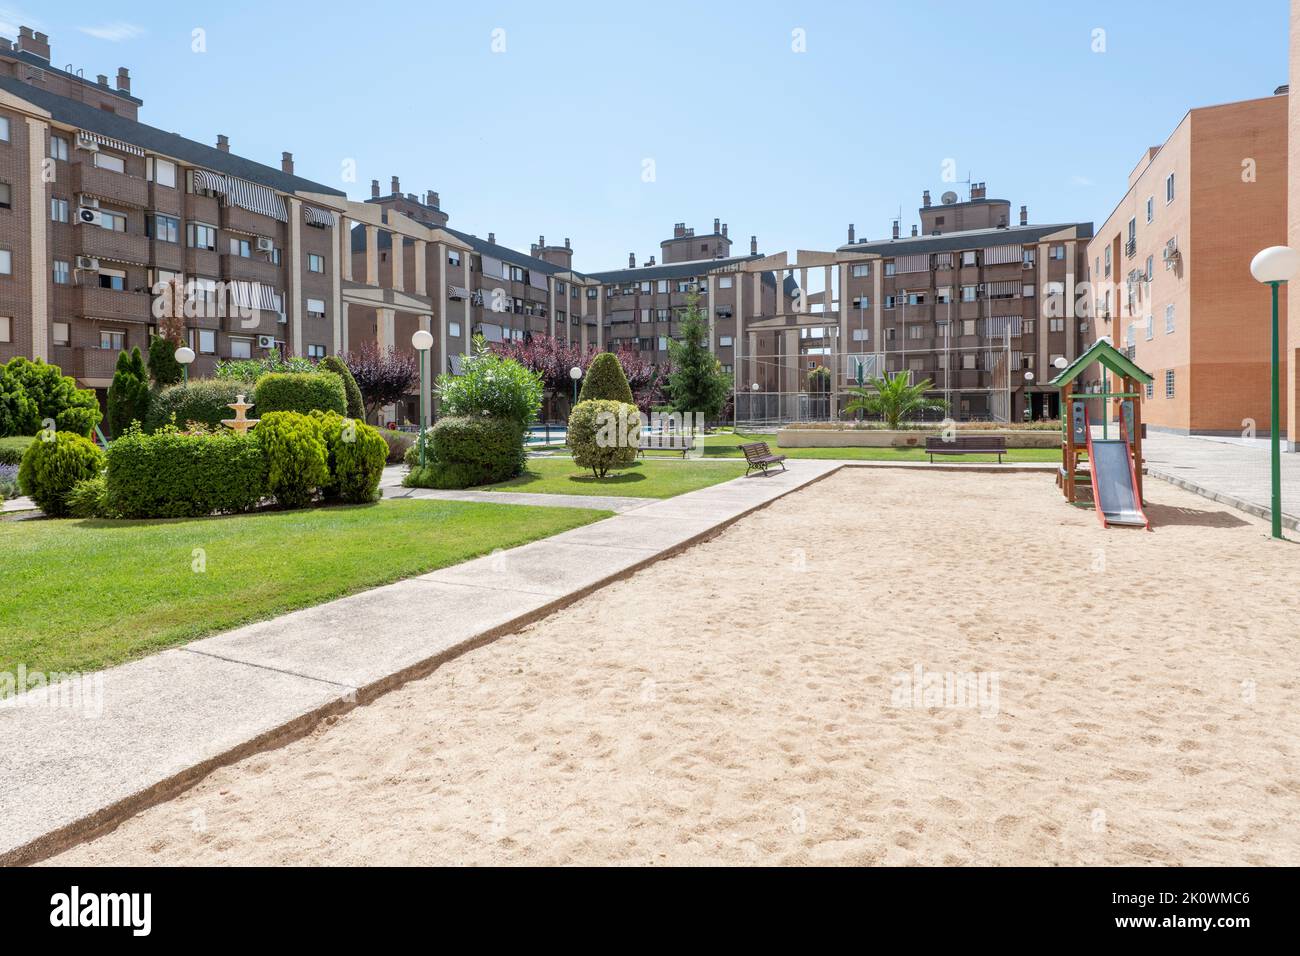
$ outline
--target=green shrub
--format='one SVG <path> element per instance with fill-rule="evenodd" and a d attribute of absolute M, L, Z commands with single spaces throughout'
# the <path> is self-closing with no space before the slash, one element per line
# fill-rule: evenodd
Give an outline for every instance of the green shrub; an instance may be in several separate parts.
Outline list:
<path fill-rule="evenodd" d="M 328 483 L 321 488 L 326 497 L 339 497 L 348 503 L 368 503 L 378 498 L 378 487 L 388 455 L 388 446 L 377 429 L 359 420 L 340 416 L 335 413 L 312 412 L 312 417 L 318 420 L 321 424 L 327 448 Z"/>
<path fill-rule="evenodd" d="M 381 435 L 388 445 L 387 464 L 400 464 L 407 460 L 410 449 L 414 448 L 419 434 L 388 429 L 379 429 Z"/>
<path fill-rule="evenodd" d="M 148 352 L 148 371 L 155 385 L 161 388 L 181 382 L 184 376 L 181 365 L 175 358 L 175 352 L 178 347 L 175 342 L 158 335 L 151 335 Z"/>
<path fill-rule="evenodd" d="M 604 478 L 610 470 L 631 465 L 636 459 L 640 420 L 637 407 L 629 403 L 607 400 L 580 401 L 571 414 L 568 425 L 567 439 L 575 464 L 592 469 L 594 476 Z"/>
<path fill-rule="evenodd" d="M 38 428 L 47 420 L 53 420 L 57 430 L 89 437 L 103 417 L 93 390 L 77 388 L 74 379 L 63 375 L 59 367 L 47 364 L 42 360 L 31 361 L 18 356 L 0 368 L 0 396 L 12 396 L 16 388 L 22 390 L 37 409 Z M 33 434 L 34 429 L 23 428 L 8 432 Z M 19 425 L 23 413 L 19 410 Z M 5 404 L 5 399 L 0 398 L 0 404 Z"/>
<path fill-rule="evenodd" d="M 263 358 L 227 360 L 217 362 L 214 372 L 216 378 L 231 379 L 243 382 L 256 382 L 264 375 L 277 372 L 294 372 L 309 373 L 315 371 L 316 367 L 308 358 L 297 356 L 282 357 L 278 351 L 272 351 Z"/>
<path fill-rule="evenodd" d="M 288 411 L 265 414 L 253 433 L 259 441 L 266 461 L 268 489 L 282 507 L 290 508 L 304 507 L 310 503 L 318 489 L 329 485 L 328 452 L 321 422 L 310 416 Z"/>
<path fill-rule="evenodd" d="M 190 422 L 197 422 L 213 429 L 220 429 L 222 420 L 234 418 L 234 413 L 228 406 L 239 394 L 252 395 L 253 387 L 249 382 L 232 379 L 196 379 L 183 384 L 167 387 L 153 397 L 145 426 L 146 431 L 154 431 L 170 423 L 183 429 Z"/>
<path fill-rule="evenodd" d="M 76 483 L 66 496 L 68 511 L 72 517 L 85 519 L 100 518 L 108 518 L 114 516 L 107 503 L 107 482 L 106 475 L 102 473 L 92 478 L 84 479 Z"/>
<path fill-rule="evenodd" d="M 0 436 L 17 436 L 30 437 L 42 426 L 37 404 L 28 394 L 19 382 L 6 376 L 0 366 Z"/>
<path fill-rule="evenodd" d="M 347 400 L 343 382 L 337 374 L 327 371 L 306 373 L 270 373 L 263 376 L 257 381 L 254 398 L 256 413 L 259 418 L 271 412 L 297 412 L 301 414 L 308 414 L 313 411 L 332 411 L 342 416 L 347 410 Z"/>
<path fill-rule="evenodd" d="M 471 417 L 488 416 L 517 422 L 522 428 L 535 420 L 542 401 L 543 387 L 541 376 L 513 359 L 506 358 L 487 348 L 481 340 L 476 340 L 476 353 L 463 359 L 461 375 L 440 375 L 436 384 L 441 400 L 442 415 L 453 417 Z"/>
<path fill-rule="evenodd" d="M 597 355 L 586 370 L 579 396 L 579 403 L 590 400 L 607 400 L 633 404 L 634 398 L 624 370 L 616 355 L 609 352 L 604 352 Z"/>
<path fill-rule="evenodd" d="M 318 369 L 339 375 L 344 385 L 347 406 L 345 413 L 348 417 L 364 421 L 366 417 L 363 396 L 352 373 L 344 362 L 335 355 L 327 355 L 316 364 Z"/>
<path fill-rule="evenodd" d="M 148 374 L 140 351 L 137 347 L 128 352 L 124 350 L 119 353 L 114 374 L 107 398 L 108 422 L 113 437 L 123 434 L 133 421 L 144 422 L 147 416 L 151 395 L 148 382 Z"/>
<path fill-rule="evenodd" d="M 526 456 L 523 444 L 523 426 L 509 419 L 480 416 L 476 417 L 444 417 L 433 426 L 426 441 L 426 458 L 431 464 L 422 469 L 417 464 L 404 482 L 415 487 L 460 488 L 505 481 L 522 473 Z"/>
<path fill-rule="evenodd" d="M 165 518 L 205 516 L 214 513 L 231 513 L 252 510 L 267 493 L 266 463 L 257 437 L 226 431 L 209 434 L 188 434 L 168 425 L 152 435 L 133 427 L 111 444 L 107 456 L 105 515 L 133 518 Z"/>
<path fill-rule="evenodd" d="M 23 454 L 34 439 L 29 436 L 13 436 L 0 439 L 0 465 L 19 465 Z"/>
<path fill-rule="evenodd" d="M 79 435 L 63 431 L 53 432 L 45 431 L 26 449 L 21 462 L 18 478 L 20 487 L 24 494 L 29 495 L 48 516 L 56 517 L 68 514 L 66 497 L 78 481 L 95 477 L 103 468 L 103 453 L 89 440 Z"/>

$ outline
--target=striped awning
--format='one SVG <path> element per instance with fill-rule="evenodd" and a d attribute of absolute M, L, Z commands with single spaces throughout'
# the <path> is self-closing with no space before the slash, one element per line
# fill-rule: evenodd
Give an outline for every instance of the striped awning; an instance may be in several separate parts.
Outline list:
<path fill-rule="evenodd" d="M 145 152 L 142 148 L 96 133 L 79 129 L 78 134 L 80 138 L 86 139 L 115 150 L 144 157 Z"/>
<path fill-rule="evenodd" d="M 243 309 L 252 309 L 275 312 L 279 312 L 281 300 L 277 292 L 271 287 L 260 282 L 241 280 L 234 280 L 228 284 L 232 300 L 234 306 Z"/>
<path fill-rule="evenodd" d="M 1021 261 L 1024 249 L 1019 245 L 1004 245 L 988 247 L 984 250 L 983 260 L 986 265 L 1015 263 Z"/>
<path fill-rule="evenodd" d="M 287 208 L 283 198 L 268 187 L 233 177 L 227 177 L 228 188 L 227 199 L 229 203 L 259 214 L 274 218 L 282 222 L 288 222 Z"/>
<path fill-rule="evenodd" d="M 223 175 L 200 169 L 193 169 L 193 181 L 195 189 L 204 189 L 225 195 L 228 191 L 227 178 Z"/>
<path fill-rule="evenodd" d="M 309 205 L 304 204 L 304 211 L 305 221 L 310 225 L 329 228 L 333 228 L 336 222 L 335 217 L 333 212 Z"/>
<path fill-rule="evenodd" d="M 460 300 L 470 298 L 471 295 L 470 290 L 454 285 L 448 285 L 448 298 Z"/>

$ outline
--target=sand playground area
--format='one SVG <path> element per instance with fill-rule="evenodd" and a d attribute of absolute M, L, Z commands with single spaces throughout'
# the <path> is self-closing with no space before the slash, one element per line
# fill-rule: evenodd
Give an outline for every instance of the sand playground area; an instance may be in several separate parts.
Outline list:
<path fill-rule="evenodd" d="M 49 861 L 55 864 L 739 864 L 1300 865 L 1300 679 L 1300 545 L 1269 540 L 1265 523 L 1153 479 L 1145 484 L 1154 531 L 1103 529 L 1092 511 L 1067 505 L 1044 474 L 968 474 L 863 468 L 843 470 L 742 520 L 704 544 L 656 564 L 319 727 L 312 735 L 216 771 L 190 790 Z"/>

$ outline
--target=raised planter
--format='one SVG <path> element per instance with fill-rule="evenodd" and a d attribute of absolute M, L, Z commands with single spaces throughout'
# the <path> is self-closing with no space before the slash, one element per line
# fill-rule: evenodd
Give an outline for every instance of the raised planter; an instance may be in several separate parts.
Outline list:
<path fill-rule="evenodd" d="M 894 431 L 881 429 L 783 428 L 778 431 L 777 438 L 778 445 L 783 448 L 924 447 L 926 437 L 942 434 L 938 426 L 928 429 L 913 429 Z M 985 429 L 963 430 L 959 427 L 956 434 L 970 436 L 1004 436 L 1008 448 L 1054 448 L 1060 446 L 1061 436 L 1058 430 Z"/>

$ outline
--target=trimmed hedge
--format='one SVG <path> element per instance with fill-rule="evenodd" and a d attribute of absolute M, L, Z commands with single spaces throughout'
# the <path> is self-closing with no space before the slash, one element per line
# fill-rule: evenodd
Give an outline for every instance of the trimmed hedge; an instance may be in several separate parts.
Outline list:
<path fill-rule="evenodd" d="M 224 431 L 208 435 L 187 434 L 170 427 L 149 435 L 133 427 L 111 444 L 108 453 L 106 506 L 108 513 L 125 518 L 167 518 L 204 516 L 215 512 L 230 513 L 252 510 L 267 493 L 267 468 L 257 437 Z"/>
<path fill-rule="evenodd" d="M 313 411 L 334 412 L 341 416 L 347 412 L 347 399 L 343 381 L 339 375 L 328 371 L 307 373 L 294 372 L 272 373 L 263 376 L 258 380 L 254 391 L 255 413 L 259 418 L 273 412 L 295 412 L 307 415 Z"/>
<path fill-rule="evenodd" d="M 365 420 L 365 408 L 362 394 L 353 375 L 344 362 L 337 355 L 327 355 L 319 361 L 318 368 L 338 375 L 344 384 L 347 408 L 345 413 L 349 418 Z"/>
<path fill-rule="evenodd" d="M 346 418 L 333 413 L 312 412 L 312 416 L 321 423 L 327 449 L 328 484 L 322 487 L 325 497 L 338 497 L 349 503 L 370 503 L 378 498 L 378 487 L 388 455 L 388 446 L 377 429 L 353 418 Z"/>
<path fill-rule="evenodd" d="M 592 469 L 594 476 L 604 478 L 609 470 L 629 466 L 635 461 L 637 453 L 637 440 L 640 430 L 640 419 L 637 407 L 633 404 L 607 400 L 590 400 L 581 402 L 574 408 L 568 423 L 567 442 L 571 450 L 575 464 Z"/>
<path fill-rule="evenodd" d="M 422 470 L 417 464 L 403 482 L 411 487 L 460 488 L 505 481 L 523 472 L 526 455 L 523 444 L 523 425 L 510 419 L 487 417 L 452 417 L 441 418 L 432 428 L 426 441 L 426 459 L 430 462 Z"/>
<path fill-rule="evenodd" d="M 21 462 L 22 456 L 34 439 L 30 436 L 14 436 L 10 437 L 0 438 L 0 465 L 11 465 L 18 466 Z"/>
<path fill-rule="evenodd" d="M 56 517 L 68 515 L 67 495 L 79 481 L 92 478 L 99 474 L 103 466 L 103 453 L 91 441 L 79 435 L 61 431 L 42 433 L 27 449 L 22 458 L 18 476 L 19 485 L 24 494 L 29 495 L 48 516 Z"/>
<path fill-rule="evenodd" d="M 170 423 L 183 430 L 191 420 L 218 430 L 223 420 L 234 418 L 234 413 L 227 405 L 236 400 L 238 394 L 252 395 L 253 387 L 250 383 L 233 379 L 197 379 L 189 382 L 165 388 L 153 398 L 145 426 L 146 431 L 155 431 Z"/>
<path fill-rule="evenodd" d="M 303 508 L 310 503 L 318 489 L 329 486 L 328 450 L 321 422 L 312 416 L 286 411 L 264 414 L 253 432 L 260 445 L 266 462 L 268 490 L 283 508 Z"/>
<path fill-rule="evenodd" d="M 634 405 L 634 398 L 625 373 L 616 355 L 610 352 L 603 352 L 595 356 L 585 373 L 579 396 L 579 403 L 591 400 L 610 400 Z"/>

